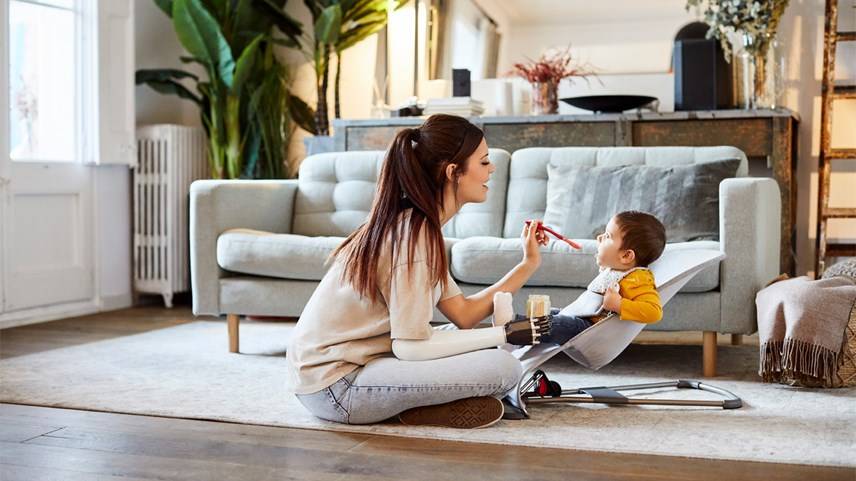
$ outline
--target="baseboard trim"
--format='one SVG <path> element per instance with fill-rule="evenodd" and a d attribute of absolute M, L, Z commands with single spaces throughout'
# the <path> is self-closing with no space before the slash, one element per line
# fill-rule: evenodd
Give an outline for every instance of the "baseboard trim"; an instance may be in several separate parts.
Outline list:
<path fill-rule="evenodd" d="M 99 306 L 92 300 L 88 301 L 62 304 L 52 306 L 29 309 L 7 313 L 0 315 L 0 329 L 8 328 L 50 321 L 67 318 L 93 314 L 99 312 Z"/>
<path fill-rule="evenodd" d="M 133 299 L 131 293 L 125 293 L 117 295 L 101 297 L 100 302 L 99 301 L 101 311 L 109 311 L 133 307 Z"/>

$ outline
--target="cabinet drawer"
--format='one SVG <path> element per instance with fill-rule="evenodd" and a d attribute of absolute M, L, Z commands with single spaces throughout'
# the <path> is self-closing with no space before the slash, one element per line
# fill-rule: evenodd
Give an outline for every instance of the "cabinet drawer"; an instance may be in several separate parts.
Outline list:
<path fill-rule="evenodd" d="M 650 121 L 635 121 L 632 127 L 632 142 L 634 146 L 710 146 L 727 145 L 739 148 L 749 157 L 762 157 L 770 154 L 772 149 L 772 122 L 768 119 L 727 119 L 717 120 Z"/>
<path fill-rule="evenodd" d="M 598 146 L 615 146 L 615 122 L 567 122 L 558 123 L 488 124 L 484 126 L 486 139 L 489 147 L 505 149 L 509 152 L 528 147 Z"/>

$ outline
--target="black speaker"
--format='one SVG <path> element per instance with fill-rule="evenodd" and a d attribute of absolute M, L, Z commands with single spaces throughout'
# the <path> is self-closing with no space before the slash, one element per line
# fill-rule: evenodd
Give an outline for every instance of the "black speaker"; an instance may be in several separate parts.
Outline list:
<path fill-rule="evenodd" d="M 452 87 L 453 97 L 469 97 L 471 94 L 471 86 L 470 71 L 467 69 L 453 69 L 453 82 Z"/>
<path fill-rule="evenodd" d="M 713 39 L 683 39 L 675 41 L 674 50 L 674 102 L 675 110 L 704 110 L 725 109 L 734 107 L 732 69 L 731 64 L 725 61 L 722 50 L 717 40 Z"/>

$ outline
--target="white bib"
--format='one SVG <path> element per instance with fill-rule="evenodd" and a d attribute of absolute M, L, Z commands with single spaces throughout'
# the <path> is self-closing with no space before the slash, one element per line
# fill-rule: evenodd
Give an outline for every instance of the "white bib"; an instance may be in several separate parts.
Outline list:
<path fill-rule="evenodd" d="M 600 315 L 603 311 L 603 296 L 610 287 L 618 283 L 625 277 L 635 270 L 644 269 L 640 267 L 636 267 L 625 271 L 614 270 L 609 268 L 602 269 L 596 278 L 588 285 L 587 290 L 580 295 L 575 301 L 564 308 L 558 314 L 567 316 L 588 317 Z"/>

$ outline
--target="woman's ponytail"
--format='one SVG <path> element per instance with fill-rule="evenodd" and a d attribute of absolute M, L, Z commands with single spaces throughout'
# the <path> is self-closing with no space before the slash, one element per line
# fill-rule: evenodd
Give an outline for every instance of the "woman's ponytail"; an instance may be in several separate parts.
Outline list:
<path fill-rule="evenodd" d="M 345 258 L 343 277 L 363 296 L 376 300 L 377 294 L 376 261 L 386 252 L 399 253 L 398 245 L 405 237 L 401 229 L 400 214 L 409 208 L 413 209 L 409 225 L 407 253 L 412 260 L 418 238 L 427 236 L 426 261 L 431 267 L 433 281 L 445 285 L 448 267 L 440 217 L 446 183 L 446 167 L 455 163 L 457 176 L 466 173 L 466 160 L 477 148 L 483 137 L 482 131 L 462 117 L 441 114 L 431 116 L 419 127 L 401 129 L 392 140 L 378 176 L 377 190 L 367 222 L 351 235 L 331 254 L 331 258 L 342 254 Z M 390 244 L 384 243 L 390 237 Z"/>

